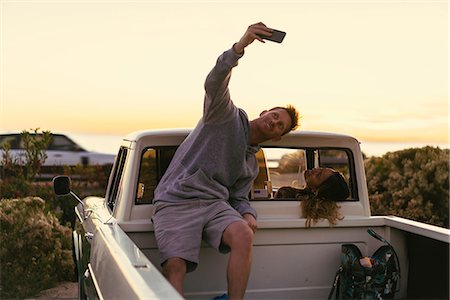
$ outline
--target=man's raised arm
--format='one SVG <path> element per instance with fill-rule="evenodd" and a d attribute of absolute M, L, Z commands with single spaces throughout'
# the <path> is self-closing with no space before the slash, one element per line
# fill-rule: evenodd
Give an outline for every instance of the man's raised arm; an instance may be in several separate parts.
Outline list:
<path fill-rule="evenodd" d="M 226 119 L 228 114 L 232 114 L 235 108 L 231 100 L 228 88 L 232 68 L 236 66 L 237 62 L 244 52 L 244 48 L 251 44 L 256 39 L 264 44 L 264 40 L 257 35 L 265 35 L 270 36 L 274 31 L 260 22 L 249 26 L 244 34 L 238 42 L 233 45 L 233 50 L 230 49 L 222 54 L 218 59 L 215 66 L 208 75 L 205 82 L 205 92 L 203 118 L 205 122 L 218 122 L 222 119 Z"/>

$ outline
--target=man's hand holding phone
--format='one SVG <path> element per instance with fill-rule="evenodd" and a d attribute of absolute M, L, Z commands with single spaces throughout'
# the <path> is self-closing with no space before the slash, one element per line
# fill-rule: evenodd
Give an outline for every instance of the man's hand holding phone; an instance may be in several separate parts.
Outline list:
<path fill-rule="evenodd" d="M 245 33 L 239 41 L 234 45 L 234 49 L 236 53 L 241 54 L 244 52 L 244 48 L 250 44 L 256 39 L 259 41 L 264 43 L 264 39 L 280 43 L 282 42 L 286 33 L 281 31 L 272 29 L 267 27 L 266 25 L 261 22 L 254 24 L 249 26 Z"/>

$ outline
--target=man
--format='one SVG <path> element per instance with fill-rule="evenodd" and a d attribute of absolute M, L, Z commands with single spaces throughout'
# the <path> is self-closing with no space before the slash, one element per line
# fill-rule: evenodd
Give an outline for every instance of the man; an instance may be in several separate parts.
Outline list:
<path fill-rule="evenodd" d="M 231 252 L 227 269 L 228 293 L 229 299 L 243 299 L 251 267 L 253 234 L 257 228 L 256 211 L 249 205 L 248 196 L 252 183 L 258 172 L 257 161 L 255 155 L 259 148 L 258 144 L 267 140 L 279 140 L 281 136 L 296 128 L 298 121 L 298 112 L 292 107 L 284 108 L 278 107 L 262 112 L 258 118 L 249 122 L 246 113 L 234 105 L 230 98 L 228 86 L 232 70 L 244 53 L 244 49 L 255 40 L 265 43 L 257 34 L 270 36 L 273 31 L 260 22 L 249 27 L 241 39 L 219 57 L 215 66 L 206 78 L 203 116 L 196 127 L 180 146 L 166 172 L 155 191 L 154 203 L 155 209 L 153 220 L 164 274 L 171 284 L 182 294 L 185 274 L 196 269 L 202 239 L 214 248 L 223 253 Z"/>

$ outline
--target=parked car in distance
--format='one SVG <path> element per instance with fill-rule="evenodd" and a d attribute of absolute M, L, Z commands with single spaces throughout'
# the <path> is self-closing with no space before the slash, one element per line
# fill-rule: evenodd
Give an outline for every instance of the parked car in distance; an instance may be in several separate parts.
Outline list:
<path fill-rule="evenodd" d="M 91 165 L 112 165 L 114 161 L 115 155 L 111 154 L 88 151 L 83 148 L 64 134 L 51 134 L 52 138 L 49 146 L 46 152 L 47 157 L 42 166 L 74 166 L 80 164 L 84 166 Z M 10 155 L 14 158 L 16 158 L 19 164 L 24 164 L 25 154 L 24 143 L 20 133 L 14 133 L 12 134 L 0 134 L 0 150 L 8 143 L 10 146 Z M 0 151 L 0 162 L 1 165 L 4 151 Z M 30 133 L 31 136 L 42 135 L 40 134 Z"/>

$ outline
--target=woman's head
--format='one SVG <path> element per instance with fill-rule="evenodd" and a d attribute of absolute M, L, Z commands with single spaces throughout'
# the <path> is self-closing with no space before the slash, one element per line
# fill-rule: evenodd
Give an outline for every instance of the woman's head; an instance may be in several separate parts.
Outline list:
<path fill-rule="evenodd" d="M 308 187 L 314 195 L 313 197 L 306 197 L 302 202 L 302 211 L 305 218 L 306 216 L 306 226 L 310 227 L 311 223 L 315 223 L 320 219 L 327 219 L 331 224 L 335 225 L 342 217 L 339 212 L 339 207 L 335 201 L 346 199 L 349 195 L 349 190 L 347 184 L 343 175 L 339 172 L 329 168 L 316 168 L 314 169 L 305 171 L 305 179 Z"/>
<path fill-rule="evenodd" d="M 312 223 L 316 223 L 319 219 L 327 219 L 331 224 L 335 225 L 337 221 L 343 219 L 339 212 L 339 207 L 336 201 L 341 200 L 345 200 L 349 195 L 349 190 L 347 184 L 343 175 L 339 172 L 329 168 L 317 168 L 310 170 L 306 170 L 304 174 L 308 188 L 303 190 L 292 187 L 281 187 L 276 193 L 275 198 L 296 198 L 301 200 L 302 213 L 306 220 L 306 227 L 310 227 Z"/>
<path fill-rule="evenodd" d="M 312 190 L 315 193 L 316 197 L 327 200 L 333 200 L 333 201 L 346 199 L 349 195 L 349 191 L 348 186 L 343 175 L 339 172 L 329 168 L 313 168 L 315 169 L 305 171 L 305 178 L 308 188 Z"/>

